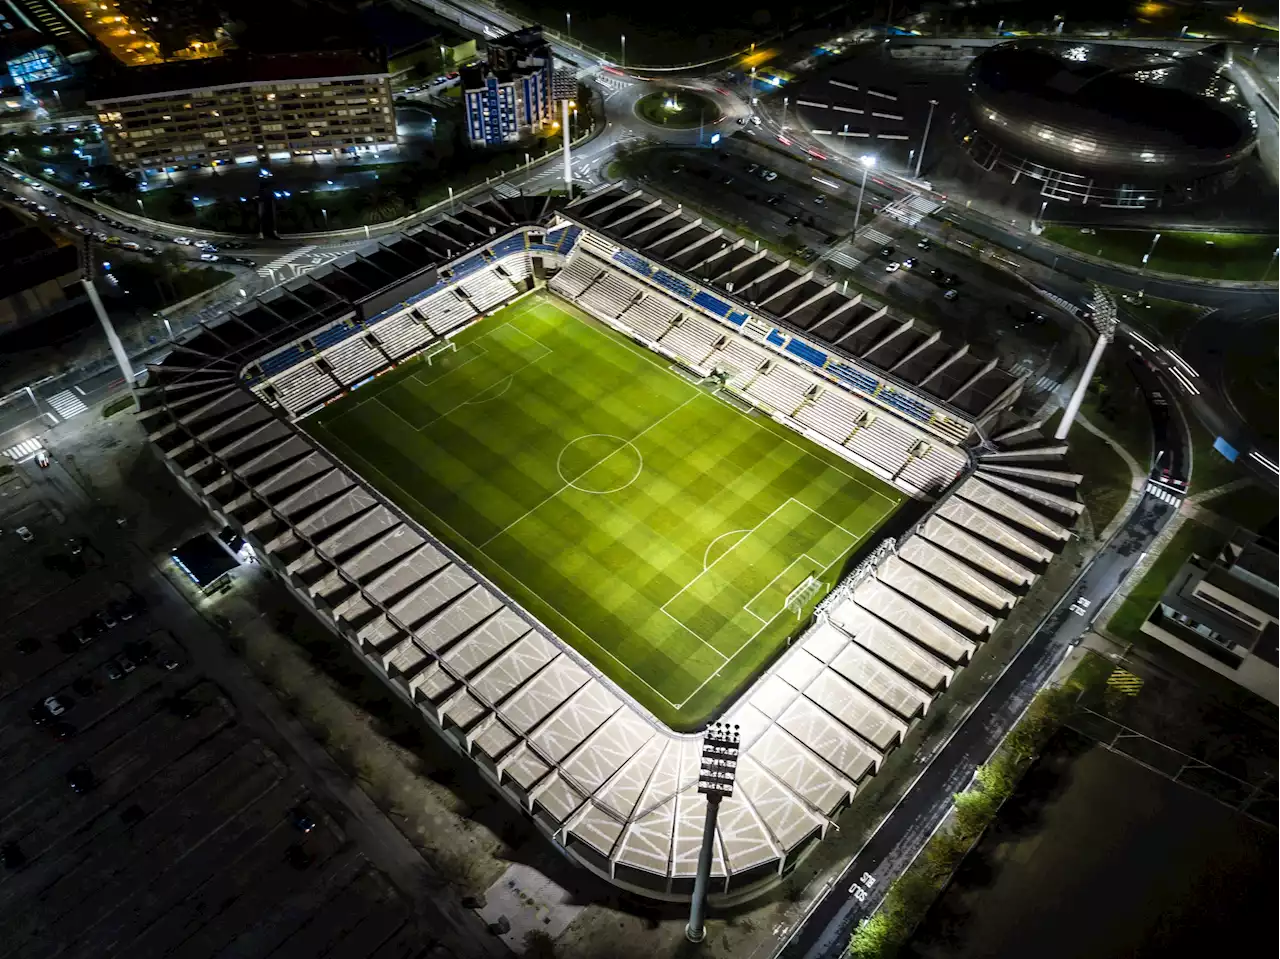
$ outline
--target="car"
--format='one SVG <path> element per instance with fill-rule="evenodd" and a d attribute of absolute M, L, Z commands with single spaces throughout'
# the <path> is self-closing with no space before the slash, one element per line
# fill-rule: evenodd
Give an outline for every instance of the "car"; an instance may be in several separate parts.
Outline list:
<path fill-rule="evenodd" d="M 55 718 L 60 716 L 66 712 L 69 707 L 73 705 L 73 701 L 67 695 L 52 695 L 47 697 L 43 700 L 43 704 L 49 716 Z"/>
<path fill-rule="evenodd" d="M 207 262 L 217 262 L 220 258 L 218 255 L 208 252 L 200 254 L 200 260 Z"/>
<path fill-rule="evenodd" d="M 914 257 L 907 257 L 902 262 L 902 267 L 905 269 L 911 269 L 915 267 L 919 261 Z"/>
<path fill-rule="evenodd" d="M 941 278 L 942 274 L 941 270 L 937 268 L 931 268 L 928 272 L 929 277 L 936 280 Z"/>
<path fill-rule="evenodd" d="M 0 859 L 6 869 L 18 869 L 25 865 L 28 860 L 16 842 L 10 841 L 0 846 Z"/>
<path fill-rule="evenodd" d="M 106 238 L 105 244 L 113 246 L 120 245 L 122 241 L 119 236 L 111 235 Z"/>
<path fill-rule="evenodd" d="M 793 225 L 799 222 L 800 217 L 798 214 L 790 217 L 786 220 L 787 225 Z"/>
<path fill-rule="evenodd" d="M 944 294 L 944 298 L 947 300 L 955 300 L 958 296 L 958 291 L 954 289 L 948 289 Z"/>
<path fill-rule="evenodd" d="M 100 231 L 96 231 L 92 234 L 93 238 L 99 242 L 105 243 L 108 239 L 108 235 Z"/>
<path fill-rule="evenodd" d="M 813 202 L 817 205 L 825 205 L 826 199 L 824 195 L 820 194 L 813 197 Z"/>
<path fill-rule="evenodd" d="M 927 251 L 931 249 L 931 242 L 929 238 L 923 237 L 917 243 L 917 248 L 921 250 Z"/>
<path fill-rule="evenodd" d="M 87 645 L 96 637 L 97 633 L 86 628 L 84 623 L 77 623 L 71 627 L 70 633 L 76 642 L 81 646 Z"/>
<path fill-rule="evenodd" d="M 116 660 L 119 666 L 126 675 L 136 670 L 137 666 L 135 662 L 131 659 L 129 655 L 125 653 L 121 653 Z"/>
<path fill-rule="evenodd" d="M 34 637 L 25 637 L 17 641 L 16 646 L 17 651 L 24 656 L 33 654 L 40 649 L 41 645 L 40 640 Z"/>
<path fill-rule="evenodd" d="M 33 541 L 34 537 L 30 530 L 25 526 L 20 526 L 15 529 L 15 532 L 22 541 L 27 542 Z"/>
<path fill-rule="evenodd" d="M 47 451 L 42 448 L 36 451 L 35 460 L 38 466 L 43 469 L 49 468 L 50 464 L 50 458 Z"/>
<path fill-rule="evenodd" d="M 213 243 L 207 240 L 201 239 L 197 239 L 192 242 L 192 246 L 203 250 L 212 251 L 216 249 Z"/>
<path fill-rule="evenodd" d="M 157 659 L 157 663 L 164 671 L 173 671 L 179 669 L 182 663 L 169 653 L 164 653 Z"/>
<path fill-rule="evenodd" d="M 885 260 L 890 260 L 894 252 L 894 247 L 890 245 L 881 248 L 878 252 L 879 257 Z"/>
<path fill-rule="evenodd" d="M 47 729 L 54 738 L 59 741 L 65 741 L 75 734 L 75 726 L 64 720 L 56 720 L 48 725 Z"/>
<path fill-rule="evenodd" d="M 172 238 L 172 242 L 181 245 L 188 246 L 192 246 L 192 241 L 190 238 L 183 236 L 180 236 Z"/>
<path fill-rule="evenodd" d="M 746 118 L 740 117 L 736 121 L 737 125 L 744 125 L 746 122 Z"/>
<path fill-rule="evenodd" d="M 74 229 L 78 232 L 83 234 L 89 232 L 88 227 L 78 223 L 74 225 Z"/>
<path fill-rule="evenodd" d="M 126 601 L 116 600 L 110 600 L 106 605 L 105 610 L 120 622 L 126 622 L 130 620 L 134 617 L 134 612 Z"/>
<path fill-rule="evenodd" d="M 887 264 L 885 268 L 885 273 L 894 273 L 900 270 L 902 264 L 896 261 L 894 261 Z"/>
<path fill-rule="evenodd" d="M 747 172 L 750 174 L 754 174 L 760 169 L 760 165 L 757 163 L 751 163 L 748 167 Z"/>
<path fill-rule="evenodd" d="M 161 251 L 157 248 L 153 246 L 147 246 L 143 248 L 144 254 L 154 257 L 159 255 Z"/>
<path fill-rule="evenodd" d="M 116 660 L 109 660 L 105 667 L 105 674 L 109 680 L 114 681 L 121 679 L 124 674 L 119 664 Z"/>
<path fill-rule="evenodd" d="M 111 629 L 118 625 L 118 621 L 108 608 L 104 608 L 96 613 L 96 617 L 105 629 Z"/>
<path fill-rule="evenodd" d="M 78 794 L 83 794 L 92 790 L 96 784 L 95 778 L 88 766 L 82 763 L 72 768 L 66 775 L 66 780 L 72 791 Z"/>
<path fill-rule="evenodd" d="M 782 198 L 781 194 L 770 194 L 765 201 L 767 205 L 775 205 L 780 202 Z"/>
<path fill-rule="evenodd" d="M 734 181 L 734 177 L 730 175 L 725 175 L 727 176 L 722 177 L 720 182 L 724 185 L 731 185 Z"/>
<path fill-rule="evenodd" d="M 303 834 L 308 834 L 316 828 L 316 822 L 306 811 L 302 806 L 297 806 L 290 810 L 289 817 L 291 825 Z"/>
<path fill-rule="evenodd" d="M 956 282 L 956 276 L 949 274 L 943 274 L 940 280 L 941 284 L 946 287 L 952 287 Z"/>
<path fill-rule="evenodd" d="M 132 241 L 126 241 L 121 244 L 122 248 L 133 252 L 137 252 L 141 251 L 141 245 Z"/>

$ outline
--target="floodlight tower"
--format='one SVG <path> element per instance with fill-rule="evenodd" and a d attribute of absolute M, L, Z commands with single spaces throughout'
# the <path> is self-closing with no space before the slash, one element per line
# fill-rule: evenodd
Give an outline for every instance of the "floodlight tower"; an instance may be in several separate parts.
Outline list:
<path fill-rule="evenodd" d="M 563 144 L 564 178 L 568 198 L 572 201 L 573 195 L 571 159 L 570 108 L 574 101 L 566 99 L 561 99 L 562 112 L 561 125 Z"/>
<path fill-rule="evenodd" d="M 1100 287 L 1096 287 L 1090 306 L 1098 336 L 1078 383 L 1069 401 L 1054 435 L 1055 440 L 1065 439 L 1078 412 L 1085 394 L 1107 344 L 1114 338 L 1118 323 L 1115 300 Z"/>
<path fill-rule="evenodd" d="M 722 799 L 732 795 L 740 741 L 739 726 L 725 723 L 713 723 L 704 733 L 698 792 L 707 796 L 704 830 L 697 868 L 689 921 L 686 927 L 686 936 L 692 942 L 701 942 L 705 937 L 704 918 L 706 890 L 709 883 L 719 805 Z"/>

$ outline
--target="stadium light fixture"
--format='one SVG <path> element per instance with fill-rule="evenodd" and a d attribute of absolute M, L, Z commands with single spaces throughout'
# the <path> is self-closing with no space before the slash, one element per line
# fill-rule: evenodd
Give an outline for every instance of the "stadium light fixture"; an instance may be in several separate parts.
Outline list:
<path fill-rule="evenodd" d="M 739 725 L 717 722 L 708 727 L 704 735 L 697 791 L 707 797 L 706 817 L 691 906 L 690 918 L 686 928 L 686 937 L 693 942 L 700 942 L 705 938 L 704 917 L 706 889 L 709 882 L 719 804 L 725 798 L 732 796 L 740 743 L 740 729 Z"/>

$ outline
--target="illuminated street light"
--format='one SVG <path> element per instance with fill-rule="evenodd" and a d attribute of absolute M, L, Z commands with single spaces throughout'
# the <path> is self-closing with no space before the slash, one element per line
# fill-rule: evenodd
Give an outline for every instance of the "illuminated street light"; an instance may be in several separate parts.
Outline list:
<path fill-rule="evenodd" d="M 1145 269 L 1152 254 L 1162 234 L 1157 232 L 1154 237 L 1149 249 L 1142 259 L 1142 266 Z"/>
<path fill-rule="evenodd" d="M 858 226 L 867 177 L 871 168 L 875 166 L 877 158 L 873 155 L 864 155 L 858 158 L 863 167 L 863 172 L 857 204 L 855 210 L 855 218 L 852 232 L 852 236 L 856 239 Z"/>
<path fill-rule="evenodd" d="M 924 133 L 922 139 L 920 149 L 916 159 L 916 163 L 914 175 L 917 179 L 919 176 L 922 162 L 927 144 L 934 109 L 939 102 L 935 99 L 931 99 L 929 112 Z"/>
<path fill-rule="evenodd" d="M 698 791 L 707 797 L 704 828 L 691 906 L 690 918 L 686 928 L 686 937 L 693 942 L 700 942 L 705 938 L 704 913 L 706 890 L 710 876 L 719 804 L 723 799 L 732 796 L 740 743 L 739 726 L 726 723 L 713 723 L 704 733 Z"/>
<path fill-rule="evenodd" d="M 625 34 L 621 34 L 621 67 L 623 71 L 625 71 L 626 65 L 625 40 Z"/>

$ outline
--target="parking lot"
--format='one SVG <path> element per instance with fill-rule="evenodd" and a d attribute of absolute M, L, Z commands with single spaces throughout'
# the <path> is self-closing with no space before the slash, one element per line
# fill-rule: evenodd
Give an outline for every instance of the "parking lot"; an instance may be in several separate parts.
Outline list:
<path fill-rule="evenodd" d="M 640 155 L 647 183 L 737 228 L 744 229 L 774 245 L 796 251 L 792 255 L 829 279 L 856 283 L 898 312 L 913 315 L 949 335 L 992 348 L 1031 369 L 1043 365 L 1062 338 L 1051 309 L 1011 277 L 938 239 L 940 221 L 927 217 L 915 226 L 879 213 L 887 202 L 873 176 L 869 176 L 856 240 L 851 239 L 859 187 L 820 174 L 804 164 L 736 138 L 719 149 L 656 150 Z"/>
<path fill-rule="evenodd" d="M 312 791 L 289 759 L 257 737 L 227 692 L 200 671 L 170 597 L 128 560 L 102 524 L 78 525 L 79 510 L 60 495 L 69 481 L 56 462 L 52 470 L 36 472 L 34 463 L 8 468 L 0 477 L 0 599 L 9 615 L 0 627 L 0 760 L 7 774 L 0 788 L 0 956 L 345 956 L 439 955 L 415 910 L 347 834 L 348 812 Z M 27 526 L 30 542 L 14 535 L 19 522 Z"/>

